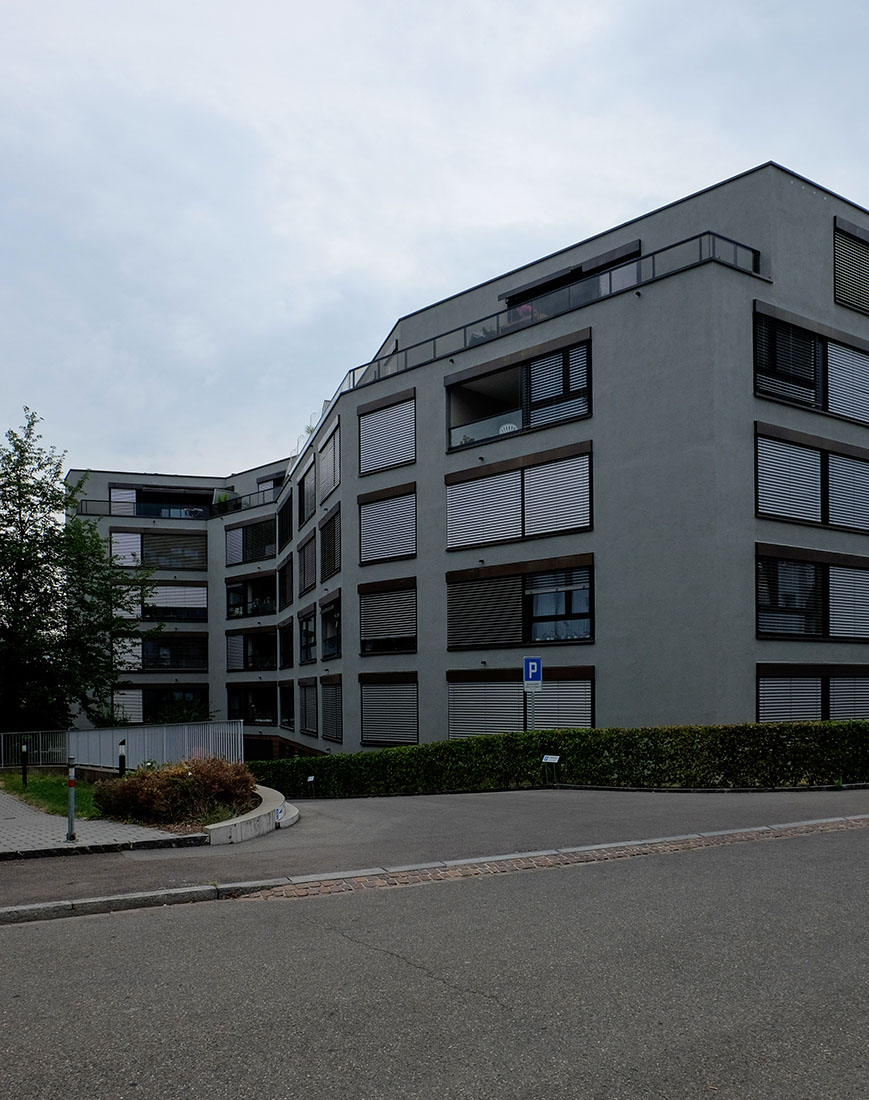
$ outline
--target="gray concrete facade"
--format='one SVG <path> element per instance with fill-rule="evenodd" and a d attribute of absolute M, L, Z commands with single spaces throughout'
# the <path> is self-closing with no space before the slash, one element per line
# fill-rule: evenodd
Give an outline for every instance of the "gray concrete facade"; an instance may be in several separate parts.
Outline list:
<path fill-rule="evenodd" d="M 130 484 L 252 493 L 265 481 L 282 482 L 271 500 L 200 520 L 100 516 L 103 529 L 208 533 L 208 623 L 172 623 L 171 630 L 209 636 L 208 672 L 175 672 L 160 681 L 208 684 L 210 710 L 227 717 L 227 687 L 240 682 L 284 693 L 265 724 L 247 713 L 251 735 L 280 735 L 290 751 L 347 751 L 527 725 L 516 680 L 524 653 L 542 656 L 547 674 L 535 724 L 618 726 L 755 721 L 759 717 L 864 716 L 869 629 L 835 627 L 826 595 L 786 592 L 783 578 L 768 619 L 781 629 L 759 629 L 757 559 L 811 561 L 826 586 L 830 569 L 852 586 L 855 622 L 862 617 L 862 578 L 869 578 L 869 525 L 859 517 L 869 415 L 862 414 L 862 356 L 869 348 L 869 212 L 771 163 L 398 320 L 375 362 L 349 373 L 299 456 L 232 477 L 209 479 L 94 472 L 86 487 L 87 500 L 109 500 L 112 487 Z M 782 477 L 791 477 L 786 456 L 819 454 L 823 472 L 848 455 L 852 517 L 847 523 L 758 513 L 756 435 L 784 441 Z M 755 323 L 760 314 L 818 338 L 817 375 L 826 379 L 828 344 L 857 356 L 847 414 L 824 408 L 827 382 L 818 381 L 818 402 L 756 384 Z M 553 398 L 554 422 L 533 425 L 533 362 L 585 345 L 590 379 L 588 413 L 568 416 L 573 390 Z M 502 385 L 522 394 L 513 429 L 455 447 L 449 420 L 464 399 L 454 387 Z M 472 486 L 499 522 L 520 522 L 521 533 L 449 546 L 447 501 L 458 485 Z M 292 600 L 278 599 L 274 613 L 227 618 L 227 583 L 283 575 L 292 561 Z M 284 507 L 293 524 L 279 524 L 275 555 L 227 567 L 225 531 L 276 517 Z M 227 631 L 276 634 L 292 641 L 292 664 L 285 645 L 270 667 L 227 671 Z M 416 645 L 383 639 L 390 599 L 416 581 Z M 590 637 L 542 641 L 533 630 L 578 632 L 580 600 L 566 574 L 588 569 L 591 606 Z M 481 620 L 483 643 L 450 645 L 450 615 Z M 847 305 L 834 267 L 834 241 L 855 253 L 847 276 L 859 295 Z M 340 648 L 323 655 L 323 613 L 340 599 Z M 309 660 L 300 648 L 300 613 L 314 612 L 317 642 Z M 364 652 L 360 602 L 366 599 L 381 639 Z M 306 547 L 314 534 L 316 582 L 299 592 Z M 313 510 L 303 519 L 304 479 L 313 461 L 317 476 Z M 579 524 L 578 486 L 588 462 L 589 520 Z M 798 601 L 812 598 L 829 624 L 822 629 Z M 489 318 L 500 313 L 500 335 L 477 342 Z M 557 295 L 575 293 L 582 304 L 562 312 Z M 130 672 L 131 684 L 151 683 L 161 672 Z M 563 489 L 565 528 L 551 518 Z M 537 493 L 550 513 L 535 521 Z M 363 514 L 370 551 L 360 549 Z M 341 462 L 330 461 L 337 430 Z M 379 439 L 359 439 L 361 422 Z M 415 554 L 407 544 L 415 516 Z M 522 521 L 509 512 L 521 497 Z"/>

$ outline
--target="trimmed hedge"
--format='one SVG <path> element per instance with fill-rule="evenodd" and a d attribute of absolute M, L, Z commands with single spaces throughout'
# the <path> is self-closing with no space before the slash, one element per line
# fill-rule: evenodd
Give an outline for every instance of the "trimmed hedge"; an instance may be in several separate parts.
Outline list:
<path fill-rule="evenodd" d="M 617 729 L 529 731 L 348 754 L 250 762 L 248 766 L 261 784 L 277 789 L 291 800 L 310 794 L 307 776 L 315 775 L 314 792 L 317 797 L 354 797 L 496 790 L 544 785 L 543 754 L 558 754 L 557 781 L 564 784 L 622 787 L 787 787 L 869 782 L 869 721 L 841 721 Z"/>

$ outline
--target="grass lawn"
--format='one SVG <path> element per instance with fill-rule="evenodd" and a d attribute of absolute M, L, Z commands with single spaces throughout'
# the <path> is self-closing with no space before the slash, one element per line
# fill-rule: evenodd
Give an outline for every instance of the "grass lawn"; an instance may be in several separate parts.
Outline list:
<path fill-rule="evenodd" d="M 66 774 L 29 773 L 27 787 L 23 786 L 20 773 L 0 773 L 0 787 L 8 793 L 17 797 L 39 809 L 51 814 L 66 816 L 68 811 L 68 779 Z M 101 814 L 93 805 L 93 785 L 76 779 L 75 813 L 77 818 L 89 819 L 100 818 Z"/>

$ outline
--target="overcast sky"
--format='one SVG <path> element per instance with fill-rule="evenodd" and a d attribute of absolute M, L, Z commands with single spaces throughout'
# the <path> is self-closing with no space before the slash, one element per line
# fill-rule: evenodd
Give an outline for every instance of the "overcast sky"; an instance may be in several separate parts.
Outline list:
<path fill-rule="evenodd" d="M 770 159 L 869 206 L 866 51 L 869 5 L 845 0 L 483 0 L 0 0 L 0 429 L 19 425 L 26 404 L 43 416 L 42 434 L 77 467 L 225 475 L 291 454 L 302 431 L 351 368 L 371 359 L 398 316 Z"/>

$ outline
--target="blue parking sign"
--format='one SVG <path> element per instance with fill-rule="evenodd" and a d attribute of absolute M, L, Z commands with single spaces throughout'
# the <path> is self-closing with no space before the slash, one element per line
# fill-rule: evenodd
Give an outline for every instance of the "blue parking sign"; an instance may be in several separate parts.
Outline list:
<path fill-rule="evenodd" d="M 523 657 L 523 668 L 524 690 L 527 692 L 539 692 L 542 688 L 542 659 L 539 657 Z"/>

